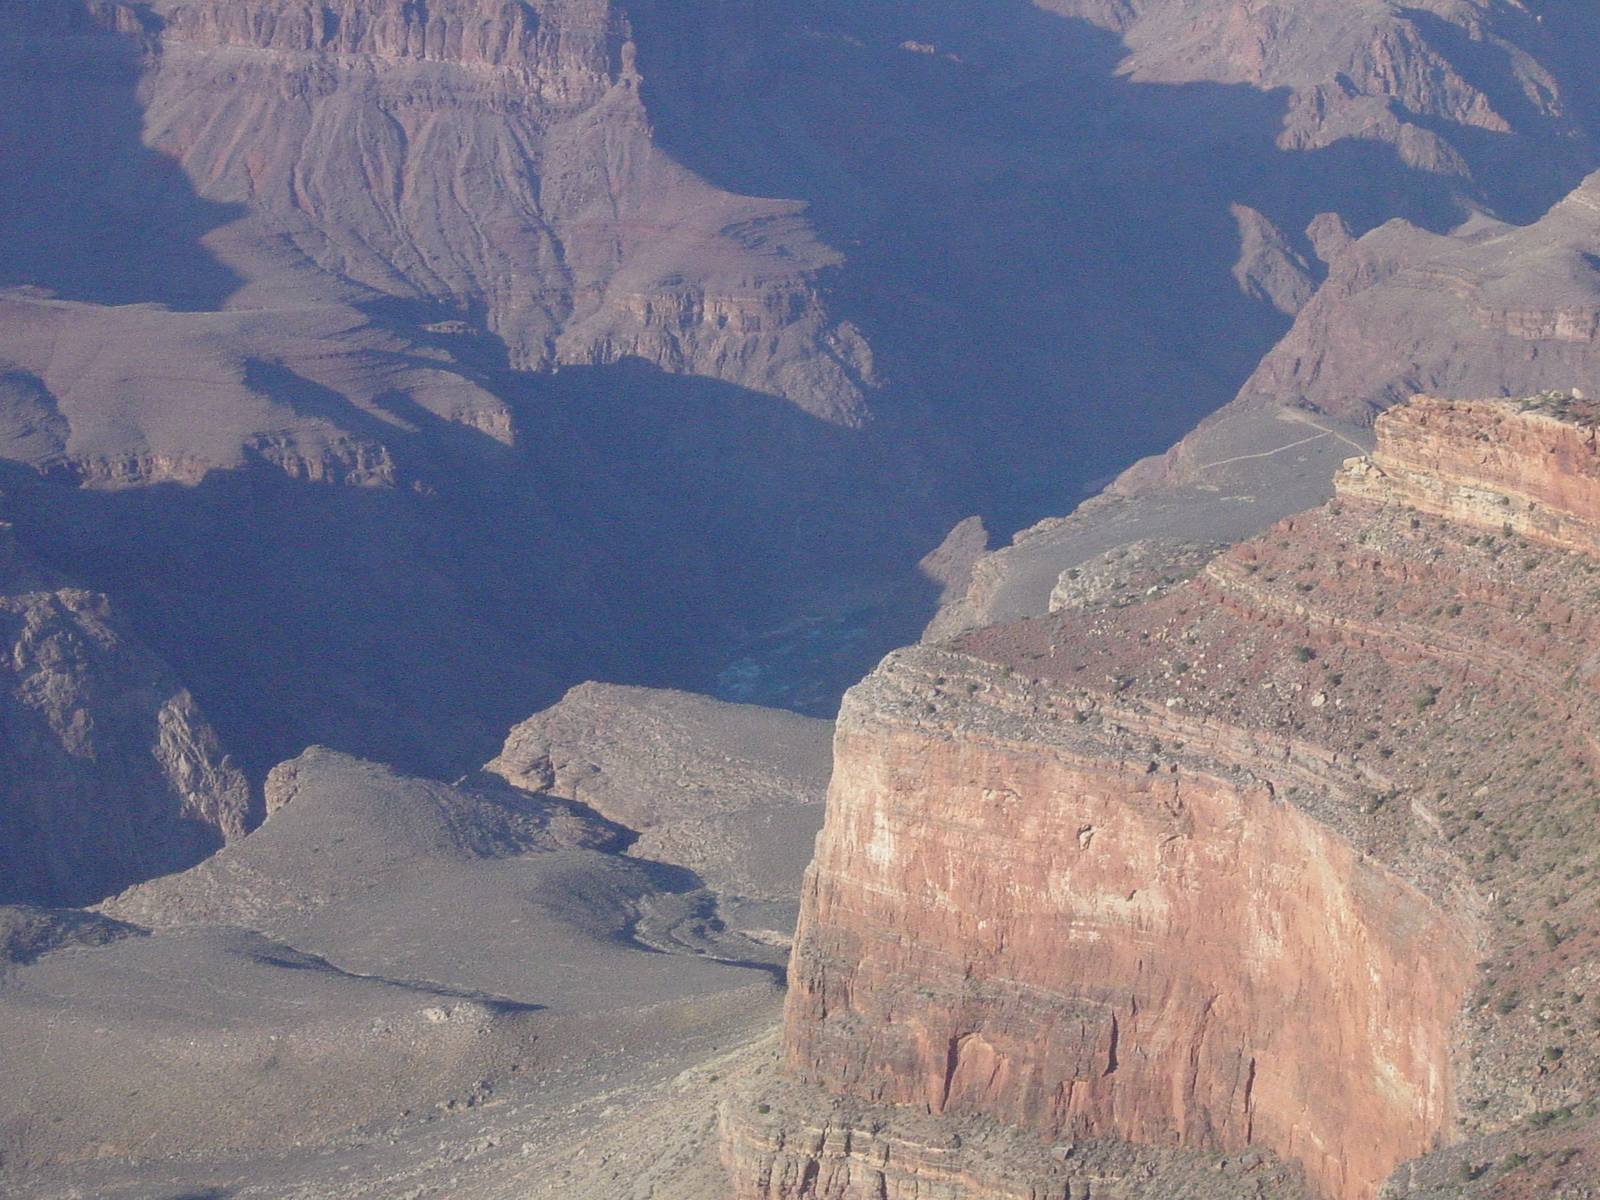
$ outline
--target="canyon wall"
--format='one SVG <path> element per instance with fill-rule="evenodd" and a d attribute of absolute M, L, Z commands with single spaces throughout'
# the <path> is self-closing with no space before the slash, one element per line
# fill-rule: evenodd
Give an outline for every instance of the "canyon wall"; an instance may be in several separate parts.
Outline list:
<path fill-rule="evenodd" d="M 169 667 L 127 630 L 106 596 L 71 585 L 40 565 L 18 543 L 9 524 L 0 521 L 0 903 L 40 898 L 71 904 L 90 903 L 134 881 L 190 866 L 245 831 L 252 807 L 250 788 L 189 692 L 178 683 Z"/>
<path fill-rule="evenodd" d="M 1230 739 L 1145 714 L 1104 712 L 1093 727 L 1035 719 L 1014 709 L 1006 688 L 925 647 L 895 655 L 848 698 L 841 718 L 827 821 L 807 887 L 787 1010 L 787 1062 L 798 1077 L 865 1100 L 923 1106 L 935 1113 L 982 1113 L 1056 1137 L 1120 1136 L 1134 1141 L 1231 1150 L 1258 1145 L 1300 1162 L 1326 1195 L 1369 1197 L 1397 1162 L 1430 1149 L 1453 1120 L 1448 1031 L 1468 980 L 1469 933 L 1412 884 L 1362 856 L 1335 832 L 1275 794 L 1293 767 L 1270 770 Z M 1184 748 L 1155 763 L 1135 745 L 1150 738 Z"/>
<path fill-rule="evenodd" d="M 1486 531 L 1508 530 L 1548 545 L 1600 554 L 1600 451 L 1597 447 L 1596 405 L 1567 392 L 1526 400 L 1455 401 L 1422 396 L 1377 417 L 1378 447 L 1370 458 L 1352 460 L 1335 481 L 1339 493 L 1347 496 L 1404 505 Z"/>
<path fill-rule="evenodd" d="M 1376 452 L 1345 464 L 1333 500 L 1219 556 L 1188 581 L 1151 589 L 1138 603 L 1090 604 L 897 652 L 848 694 L 836 729 L 834 774 L 791 963 L 784 1038 L 787 1083 L 725 1118 L 728 1163 L 739 1200 L 821 1196 L 1073 1197 L 1094 1184 L 1076 1147 L 1115 1140 L 1164 1154 L 1263 1155 L 1301 1170 L 1309 1193 L 1335 1200 L 1370 1200 L 1390 1178 L 1477 1177 L 1502 1139 L 1583 1103 L 1600 1041 L 1572 1011 L 1593 989 L 1594 889 L 1588 882 L 1596 773 L 1592 598 L 1600 504 L 1596 406 L 1564 391 L 1519 400 L 1449 401 L 1420 396 L 1378 418 Z M 959 1146 L 984 1121 L 1034 1136 L 996 1161 Z M 1095 1195 L 1189 1194 L 1141 1190 L 1119 1175 Z"/>
<path fill-rule="evenodd" d="M 1394 218 L 1330 252 L 1327 278 L 1281 341 L 1260 362 L 1240 389 L 1237 403 L 1308 406 L 1335 417 L 1370 422 L 1375 413 L 1420 392 L 1456 397 L 1521 396 L 1541 390 L 1579 386 L 1593 393 L 1600 385 L 1600 279 L 1595 256 L 1600 247 L 1600 174 L 1577 180 L 1559 202 L 1525 220 L 1506 222 L 1480 213 L 1447 234 Z"/>
<path fill-rule="evenodd" d="M 217 250 L 262 296 L 283 287 L 282 266 L 261 254 L 261 240 L 281 237 L 328 275 L 391 298 L 430 303 L 497 336 L 514 368 L 607 364 L 636 357 L 677 373 L 705 376 L 785 398 L 823 419 L 850 424 L 863 418 L 871 354 L 854 328 L 829 316 L 816 291 L 815 274 L 841 260 L 812 233 L 795 201 L 740 196 L 703 180 L 659 150 L 640 96 L 641 81 L 628 15 L 610 0 L 403 3 L 167 0 L 145 83 L 147 141 L 178 162 L 205 200 L 238 207 L 254 245 L 224 233 Z"/>

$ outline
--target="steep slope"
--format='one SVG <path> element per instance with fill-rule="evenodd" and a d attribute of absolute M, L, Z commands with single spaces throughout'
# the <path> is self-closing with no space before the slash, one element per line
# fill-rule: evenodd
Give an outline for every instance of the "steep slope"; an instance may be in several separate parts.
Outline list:
<path fill-rule="evenodd" d="M 497 336 L 513 366 L 608 362 L 631 356 L 784 396 L 832 420 L 859 420 L 863 398 L 852 372 L 853 334 L 827 321 L 807 279 L 837 259 L 805 232 L 793 203 L 732 197 L 695 179 L 654 149 L 638 98 L 626 17 L 604 0 L 415 5 L 396 0 L 321 5 L 295 0 L 167 0 L 150 6 L 57 3 L 55 24 L 19 4 L 5 14 L 6 49 L 15 66 L 49 84 L 93 64 L 114 122 L 138 96 L 141 136 L 111 147 L 93 172 L 73 163 L 71 111 L 44 96 L 22 97 L 10 116 L 21 151 L 7 234 L 23 241 L 7 273 L 78 299 L 175 301 L 189 306 L 271 309 L 316 299 L 386 299 L 434 308 L 433 319 L 465 319 Z M 175 164 L 196 192 L 186 207 L 211 219 L 196 247 L 152 246 L 164 274 L 117 279 L 89 251 L 122 209 L 181 197 L 119 198 L 115 190 L 156 160 Z M 51 202 L 65 192 L 79 211 L 64 215 Z M 84 246 L 77 223 L 100 235 Z M 135 240 L 163 235 L 126 229 Z"/>
<path fill-rule="evenodd" d="M 188 691 L 177 682 L 169 666 L 142 644 L 104 595 L 73 586 L 31 559 L 8 523 L 0 521 L 0 790 L 0 903 L 23 901 L 70 904 L 89 903 L 138 880 L 189 866 L 244 831 L 252 809 L 250 789 Z"/>
<path fill-rule="evenodd" d="M 260 1196 L 401 1194 L 423 1188 L 496 1196 L 600 1198 L 632 1185 L 688 1200 L 713 1194 L 718 1176 L 715 1112 L 726 1078 L 769 1071 L 782 991 L 774 985 L 803 862 L 821 818 L 829 724 L 681 693 L 588 684 L 511 732 L 499 769 L 519 786 L 480 772 L 450 787 L 317 746 L 267 774 L 263 823 L 194 868 L 130 888 L 91 911 L 14 906 L 0 911 L 0 1187 L 8 1197 L 181 1195 L 248 1187 Z M 591 804 L 630 818 L 642 835 L 598 815 Z M 788 880 L 783 903 L 755 901 Z"/>
<path fill-rule="evenodd" d="M 1596 786 L 1592 720 L 1593 479 L 1600 471 L 1593 406 L 1562 394 L 1518 402 L 1417 400 L 1378 418 L 1376 454 L 1348 464 L 1335 500 L 1219 557 L 1190 582 L 1137 606 L 1060 613 L 893 655 L 848 700 L 840 721 L 828 817 L 805 893 L 786 1013 L 786 1062 L 813 1110 L 834 1092 L 895 1128 L 899 1105 L 1024 1128 L 1055 1142 L 1107 1137 L 1235 1154 L 1252 1147 L 1298 1163 L 1316 1195 L 1371 1198 L 1401 1162 L 1438 1152 L 1402 1172 L 1395 1186 L 1549 1186 L 1591 1178 L 1590 1135 L 1572 1123 L 1593 1114 L 1593 897 L 1588 857 Z M 815 1142 L 773 1140 L 735 1112 L 729 1154 L 740 1196 L 792 1195 Z M 832 1152 L 827 1168 L 855 1194 L 874 1195 L 868 1158 Z M 901 1151 L 905 1190 L 950 1170 L 951 1158 Z"/>
<path fill-rule="evenodd" d="M 1372 413 L 1419 389 L 1457 396 L 1523 394 L 1546 388 L 1578 386 L 1591 392 L 1600 386 L 1596 341 L 1600 325 L 1600 276 L 1594 268 L 1600 243 L 1600 177 L 1592 176 L 1532 224 L 1518 226 L 1480 219 L 1447 236 L 1433 235 L 1403 222 L 1391 222 L 1359 239 L 1337 258 L 1328 280 L 1285 338 L 1263 361 L 1241 391 L 1240 403 L 1304 403 L 1336 417 L 1370 420 Z"/>
<path fill-rule="evenodd" d="M 866 431 L 871 353 L 819 300 L 817 273 L 836 262 L 789 201 L 742 197 L 703 182 L 658 149 L 640 103 L 627 18 L 608 4 L 94 3 L 0 4 L 0 132 L 10 150 L 0 194 L 0 294 L 0 448 L 19 521 L 52 565 L 111 595 L 196 692 L 253 774 L 317 741 L 445 774 L 482 763 L 512 720 L 590 675 L 709 686 L 735 645 L 808 610 L 861 610 L 938 538 L 946 519 L 877 504 L 874 487 L 926 492 L 917 454 L 888 456 Z M 903 635 L 871 634 L 874 652 Z"/>
<path fill-rule="evenodd" d="M 19 526 L 45 562 L 111 598 L 195 695 L 253 780 L 312 742 L 446 776 L 483 763 L 509 724 L 585 677 L 687 687 L 829 714 L 844 681 L 923 625 L 937 597 L 918 565 L 954 521 L 975 513 L 1001 532 L 1055 511 L 1232 398 L 1355 235 L 1396 216 L 1442 231 L 1473 207 L 1524 220 L 1594 167 L 1583 57 L 1593 18 L 1489 3 L 1031 5 L 696 2 L 303 0 L 13 1 L 0 4 L 0 135 L 9 149 L 0 203 L 0 451 Z M 1233 506 L 1215 536 L 1241 536 L 1309 499 L 1312 475 L 1289 472 L 1283 498 Z M 1041 612 L 1064 561 L 1028 584 Z"/>
<path fill-rule="evenodd" d="M 1507 6 L 1166 3 L 1038 7 L 1013 0 L 981 16 L 964 5 L 660 5 L 650 1 L 163 0 L 149 5 L 52 0 L 0 5 L 1 125 L 13 163 L 0 185 L 0 352 L 0 455 L 18 466 L 19 516 L 54 563 L 124 603 L 144 635 L 179 669 L 256 774 L 314 741 L 432 771 L 469 769 L 513 719 L 588 676 L 712 688 L 731 664 L 763 678 L 750 696 L 828 711 L 843 680 L 921 623 L 934 599 L 915 566 L 956 519 L 977 511 L 998 529 L 1027 523 L 1177 435 L 1233 395 L 1318 282 L 1341 240 L 1397 215 L 1442 229 L 1469 203 L 1518 215 L 1532 206 L 1489 185 L 1510 178 L 1546 204 L 1590 168 L 1581 15 L 1537 21 Z M 792 647 L 831 639 L 838 649 L 808 678 Z M 174 484 L 115 499 L 66 491 Z"/>
<path fill-rule="evenodd" d="M 1118 70 L 1137 80 L 1175 85 L 1203 80 L 1282 90 L 1289 95 L 1277 144 L 1300 152 L 1328 147 L 1349 138 L 1391 143 L 1404 163 L 1426 173 L 1465 176 L 1504 214 L 1534 215 L 1593 161 L 1597 115 L 1594 90 L 1584 65 L 1600 31 L 1592 13 L 1569 5 L 1500 3 L 1490 0 L 1424 0 L 1417 4 L 1377 0 L 1127 0 L 1041 0 L 1041 6 L 1118 31 L 1129 50 Z M 1513 146 L 1521 138 L 1545 147 L 1537 164 Z"/>
<path fill-rule="evenodd" d="M 805 196 L 830 243 L 855 249 L 840 273 L 836 302 L 868 336 L 885 379 L 914 388 L 975 440 L 1003 444 L 1009 486 L 1061 472 L 1063 458 L 1102 451 L 1108 421 L 1127 453 L 1164 451 L 1189 399 L 1210 412 L 1232 397 L 1349 240 L 1397 216 L 1441 232 L 1480 207 L 1514 220 L 1533 220 L 1595 168 L 1595 108 L 1587 64 L 1600 36 L 1592 10 L 1562 5 L 1546 19 L 1520 4 L 1459 0 L 1423 4 L 1180 0 L 1010 2 L 979 11 L 956 3 L 853 5 L 818 0 L 802 5 L 720 4 L 708 21 L 686 20 L 680 6 L 634 5 L 644 94 L 665 145 L 709 176 L 744 190 Z M 1047 511 L 1033 494 L 1028 520 Z"/>

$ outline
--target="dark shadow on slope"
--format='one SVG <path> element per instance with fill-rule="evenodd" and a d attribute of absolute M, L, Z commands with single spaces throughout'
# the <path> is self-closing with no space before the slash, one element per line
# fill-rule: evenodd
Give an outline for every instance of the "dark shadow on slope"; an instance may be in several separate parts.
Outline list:
<path fill-rule="evenodd" d="M 763 972 L 779 987 L 786 987 L 787 975 L 785 964 L 729 954 L 724 937 L 728 931 L 719 914 L 719 899 L 698 874 L 684 867 L 655 860 L 639 858 L 632 861 L 642 869 L 654 896 L 645 893 L 638 897 L 628 921 L 613 934 L 615 941 L 646 954 L 685 955 L 708 959 L 724 965 Z"/>
<path fill-rule="evenodd" d="M 1501 14 L 1501 20 L 1520 23 L 1522 34 L 1554 70 L 1573 119 L 1565 137 L 1553 136 L 1532 143 L 1528 137 L 1457 124 L 1445 124 L 1406 112 L 1406 119 L 1438 134 L 1463 152 L 1487 201 L 1498 216 L 1515 224 L 1531 224 L 1574 189 L 1597 164 L 1593 125 L 1595 92 L 1593 54 L 1600 45 L 1600 22 L 1590 10 L 1576 16 L 1581 25 L 1568 25 L 1558 41 L 1515 10 Z M 1424 9 L 1401 9 L 1401 13 L 1434 45 L 1444 48 L 1450 62 L 1468 83 L 1488 98 L 1495 111 L 1515 129 L 1545 129 L 1550 123 L 1523 88 L 1516 86 L 1516 70 L 1509 49 L 1493 40 L 1470 38 L 1463 29 Z"/>
<path fill-rule="evenodd" d="M 525 1014 L 546 1011 L 546 1005 L 513 999 L 473 989 L 465 989 L 434 981 L 395 977 L 354 971 L 335 965 L 320 955 L 299 950 L 287 944 L 264 938 L 265 948 L 257 951 L 241 951 L 242 955 L 255 963 L 284 970 L 322 972 L 348 979 L 373 983 L 448 1000 L 466 1000 L 479 1003 L 496 1015 Z"/>
<path fill-rule="evenodd" d="M 0 904 L 0 972 L 8 965 L 27 965 L 55 950 L 75 946 L 94 947 L 132 936 L 148 936 L 149 931 L 134 925 L 77 909 L 55 908 L 40 908 L 25 904 Z"/>
<path fill-rule="evenodd" d="M 586 678 L 709 691 L 728 650 L 802 613 L 860 607 L 905 578 L 956 518 L 930 475 L 898 447 L 820 422 L 769 396 L 626 364 L 500 381 L 518 416 L 517 451 L 411 406 L 406 420 L 427 423 L 409 436 L 376 419 L 405 484 L 395 488 L 334 486 L 293 479 L 269 464 L 213 473 L 197 486 L 162 485 L 114 492 L 77 490 L 13 467 L 5 475 L 19 538 L 77 582 L 114 595 L 125 620 L 177 670 L 229 747 L 255 776 L 315 743 L 426 775 L 454 777 L 492 758 L 510 727 Z M 810 691 L 824 709 L 884 651 L 913 637 L 935 602 L 933 584 L 900 585 L 868 637 L 829 669 L 851 676 Z M 274 386 L 306 394 L 295 381 L 273 376 Z"/>
<path fill-rule="evenodd" d="M 1595 63 L 1600 57 L 1600 9 L 1593 5 L 1572 3 L 1568 0 L 1526 0 L 1524 7 L 1543 35 L 1541 56 L 1554 64 L 1560 84 L 1577 116 L 1589 145 L 1600 143 L 1600 72 L 1595 71 Z"/>
<path fill-rule="evenodd" d="M 143 144 L 143 110 L 136 94 L 140 76 L 154 47 L 157 18 L 140 7 L 122 6 L 99 13 L 71 0 L 0 0 L 0 283 L 42 286 L 66 298 L 109 304 L 153 301 L 184 309 L 215 309 L 238 285 L 238 279 L 199 244 L 201 236 L 239 214 L 235 207 L 201 200 L 176 162 Z M 143 32 L 125 26 L 141 22 Z"/>
<path fill-rule="evenodd" d="M 1114 35 L 1015 0 L 982 6 L 944 0 L 863 5 L 839 0 L 699 2 L 640 4 L 634 13 L 647 105 L 666 149 L 718 184 L 753 194 L 804 197 L 826 238 L 849 257 L 833 281 L 833 305 L 864 329 L 893 388 L 879 408 L 916 438 L 941 444 L 975 510 L 1001 531 L 1069 509 L 1087 484 L 1171 443 L 1230 398 L 1289 325 L 1284 313 L 1242 294 L 1232 275 L 1240 243 L 1231 203 L 1263 211 L 1312 262 L 1303 229 L 1319 211 L 1339 211 L 1358 233 L 1396 215 L 1439 230 L 1460 217 L 1455 182 L 1406 168 L 1387 146 L 1346 141 L 1323 151 L 1288 153 L 1276 147 L 1287 96 L 1242 86 L 1135 84 L 1114 73 L 1126 50 Z"/>

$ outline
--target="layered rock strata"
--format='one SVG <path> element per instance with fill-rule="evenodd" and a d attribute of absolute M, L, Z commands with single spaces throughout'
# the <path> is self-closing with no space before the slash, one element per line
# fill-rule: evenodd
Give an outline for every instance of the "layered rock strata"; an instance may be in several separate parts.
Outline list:
<path fill-rule="evenodd" d="M 1291 781 L 1350 800 L 1364 781 L 1316 762 L 1289 742 L 1257 746 L 1231 731 L 1106 703 L 1093 723 L 1043 721 L 1016 706 L 1010 687 L 927 648 L 891 659 L 849 698 L 841 717 L 828 821 L 808 887 L 787 1015 L 789 1063 L 801 1076 L 871 1100 L 990 1115 L 1055 1136 L 1120 1136 L 1136 1141 L 1236 1149 L 1260 1143 L 1301 1161 L 1332 1195 L 1366 1195 L 1397 1161 L 1427 1149 L 1453 1116 L 1447 1033 L 1469 979 L 1470 933 L 1409 881 L 1364 859 L 1338 832 L 1278 796 Z M 956 686 L 926 711 L 939 675 Z M 1172 745 L 1152 769 L 1146 746 Z"/>
<path fill-rule="evenodd" d="M 1047 1143 L 1031 1133 L 983 1115 L 928 1114 L 836 1097 L 815 1088 L 786 1082 L 768 1070 L 740 1089 L 720 1110 L 726 1166 L 737 1194 L 800 1200 L 823 1196 L 833 1200 L 1123 1200 L 1181 1195 L 1186 1200 L 1304 1200 L 1302 1181 L 1298 1170 L 1257 1149 L 1238 1155 L 1209 1154 L 1172 1147 L 1155 1150 L 1112 1139 Z"/>
<path fill-rule="evenodd" d="M 1268 1151 L 1299 1164 L 1313 1194 L 1345 1200 L 1373 1198 L 1398 1165 L 1456 1143 L 1498 1145 L 1530 1115 L 1579 1112 L 1600 1046 L 1578 1009 L 1596 980 L 1583 948 L 1597 936 L 1587 865 L 1595 776 L 1592 588 L 1597 452 L 1586 403 L 1567 395 L 1465 404 L 1419 398 L 1379 421 L 1377 452 L 1346 467 L 1335 500 L 1221 556 L 1189 582 L 1136 606 L 1070 611 L 895 653 L 848 696 L 839 723 L 828 817 L 806 885 L 786 1013 L 785 1056 L 792 1077 L 850 1102 L 961 1120 L 980 1115 L 1055 1141 L 1099 1137 L 1220 1152 Z M 729 1155 L 739 1196 L 814 1195 L 792 1181 L 845 1170 L 853 1196 L 871 1163 L 824 1162 L 824 1140 L 798 1135 L 767 1155 L 775 1170 L 754 1166 L 735 1120 Z M 950 1194 L 1009 1196 L 1005 1188 L 964 1185 Z"/>
<path fill-rule="evenodd" d="M 1421 391 L 1454 396 L 1514 396 L 1577 385 L 1592 392 L 1600 386 L 1600 359 L 1596 353 L 1600 316 L 1600 280 L 1595 257 L 1600 247 L 1600 175 L 1590 175 L 1535 219 L 1512 224 L 1479 214 L 1448 234 L 1434 233 L 1405 220 L 1393 218 L 1331 254 L 1327 279 L 1277 346 L 1262 359 L 1240 390 L 1237 405 L 1305 404 L 1334 417 L 1370 421 L 1374 413 Z"/>
<path fill-rule="evenodd" d="M 1488 531 L 1509 531 L 1557 547 L 1600 555 L 1600 406 L 1568 391 L 1521 400 L 1456 401 L 1419 397 L 1378 417 L 1379 446 L 1370 458 L 1351 460 L 1337 481 L 1340 494 L 1409 507 Z"/>
<path fill-rule="evenodd" d="M 853 327 L 828 315 L 814 277 L 841 257 L 813 234 L 798 202 L 740 196 L 707 183 L 659 150 L 640 96 L 641 79 L 628 14 L 611 0 L 522 0 L 311 4 L 290 0 L 165 0 L 146 83 L 148 140 L 181 164 L 200 195 L 246 215 L 238 234 L 219 233 L 218 250 L 251 285 L 245 297 L 268 295 L 284 286 L 283 268 L 262 254 L 261 241 L 281 238 L 328 276 L 395 299 L 434 302 L 496 335 L 515 368 L 605 364 L 638 357 L 670 371 L 715 378 L 792 401 L 823 419 L 849 424 L 861 420 L 873 373 L 870 350 Z"/>

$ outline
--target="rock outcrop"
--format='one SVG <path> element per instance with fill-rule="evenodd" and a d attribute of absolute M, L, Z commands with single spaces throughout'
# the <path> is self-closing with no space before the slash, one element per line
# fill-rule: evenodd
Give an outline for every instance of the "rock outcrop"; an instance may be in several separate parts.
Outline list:
<path fill-rule="evenodd" d="M 517 369 L 644 359 L 670 371 L 710 377 L 790 400 L 820 418 L 848 424 L 862 420 L 873 377 L 870 351 L 853 327 L 828 314 L 814 277 L 840 259 L 810 231 L 795 201 L 743 197 L 716 187 L 675 163 L 657 147 L 639 93 L 641 82 L 627 11 L 610 0 L 502 0 L 486 5 L 457 0 L 308 3 L 300 0 L 165 0 L 150 6 L 139 79 L 147 144 L 179 165 L 202 201 L 239 218 L 207 237 L 208 246 L 236 277 L 235 307 L 270 307 L 352 295 L 427 306 L 493 334 Z M 50 54 L 50 46 L 23 37 L 20 55 Z"/>
<path fill-rule="evenodd" d="M 25 965 L 54 950 L 70 946 L 99 946 L 130 936 L 138 936 L 148 932 L 136 926 L 77 909 L 45 909 L 30 905 L 2 905 L 0 909 L 0 969 L 10 965 Z"/>
<path fill-rule="evenodd" d="M 1355 137 L 1391 143 L 1405 163 L 1421 172 L 1476 175 L 1478 185 L 1512 197 L 1527 196 L 1530 183 L 1545 184 L 1580 162 L 1594 141 L 1593 112 L 1582 63 L 1598 32 L 1592 14 L 1553 5 L 1500 6 L 1469 0 L 1425 0 L 1413 5 L 1352 6 L 1333 0 L 1040 0 L 1040 6 L 1117 31 L 1129 49 L 1120 69 L 1134 79 L 1172 83 L 1244 83 L 1287 92 L 1288 100 L 1277 142 L 1284 150 L 1316 151 Z M 1494 142 L 1482 136 L 1516 134 L 1547 144 L 1547 160 L 1521 177 L 1493 171 Z"/>
<path fill-rule="evenodd" d="M 1592 1026 L 1571 1020 L 1595 973 L 1579 949 L 1598 934 L 1587 868 L 1595 787 L 1592 585 L 1600 462 L 1588 403 L 1566 395 L 1466 404 L 1419 398 L 1380 419 L 1376 453 L 1346 466 L 1336 499 L 1220 556 L 1192 580 L 1137 605 L 1074 609 L 893 654 L 848 696 L 839 721 L 826 825 L 806 884 L 786 1011 L 786 1068 L 800 1084 L 882 1111 L 990 1118 L 1056 1143 L 1101 1137 L 1214 1152 L 1265 1151 L 1300 1165 L 1312 1194 L 1343 1200 L 1372 1198 L 1400 1164 L 1435 1153 L 1486 1157 L 1532 1114 L 1572 1113 L 1591 1091 L 1584 1073 L 1600 1052 Z M 872 1156 L 839 1156 L 828 1137 L 753 1128 L 736 1115 L 728 1151 L 740 1197 L 810 1196 L 795 1180 L 829 1174 L 839 1195 L 871 1195 Z M 1010 1196 L 1009 1186 L 969 1184 L 965 1196 Z M 946 1178 L 932 1161 L 924 1185 Z"/>
<path fill-rule="evenodd" d="M 1058 1137 L 1104 1136 L 1233 1150 L 1259 1144 L 1302 1162 L 1329 1194 L 1365 1197 L 1398 1161 L 1429 1149 L 1453 1117 L 1448 1030 L 1469 982 L 1471 932 L 1401 877 L 1369 863 L 1335 831 L 1277 796 L 1290 780 L 1350 794 L 1361 784 L 1295 765 L 1265 773 L 1263 750 L 1190 724 L 1103 705 L 1093 726 L 1040 721 L 993 678 L 929 649 L 888 660 L 842 711 L 828 821 L 807 890 L 787 1014 L 789 1063 L 799 1076 L 871 1100 L 990 1115 Z M 1172 745 L 1153 772 L 1141 746 Z M 940 674 L 948 690 L 925 711 Z"/>
<path fill-rule="evenodd" d="M 724 1142 L 724 1164 L 737 1196 L 760 1196 L 778 1200 L 927 1200 L 1094 1200 L 1100 1198 L 1182 1197 L 1186 1200 L 1305 1200 L 1301 1176 L 1292 1166 L 1256 1149 L 1237 1155 L 1210 1154 L 1177 1147 L 1139 1147 L 1111 1138 L 1046 1142 L 1030 1132 L 980 1114 L 928 1113 L 833 1096 L 818 1088 L 794 1084 L 768 1071 L 721 1108 L 720 1121 Z"/>
<path fill-rule="evenodd" d="M 589 682 L 569 690 L 559 703 L 512 728 L 500 753 L 485 769 L 516 787 L 577 802 L 638 835 L 629 848 L 632 854 L 690 868 L 715 888 L 748 897 L 792 903 L 818 826 L 828 776 L 831 723 L 773 709 L 722 702 L 687 693 Z"/>
<path fill-rule="evenodd" d="M 1600 556 L 1600 406 L 1568 392 L 1547 394 L 1527 400 L 1453 401 L 1421 397 L 1378 417 L 1378 446 L 1371 458 L 1352 460 L 1336 482 L 1341 494 L 1381 503 L 1402 505 L 1486 531 L 1514 533 L 1548 545 Z"/>
<path fill-rule="evenodd" d="M 0 760 L 0 902 L 87 904 L 133 882 L 188 866 L 244 831 L 251 814 L 251 791 L 190 695 L 161 660 L 127 631 L 104 595 L 72 586 L 30 559 L 8 524 L 0 523 Z"/>

